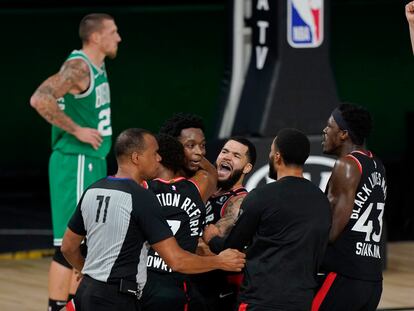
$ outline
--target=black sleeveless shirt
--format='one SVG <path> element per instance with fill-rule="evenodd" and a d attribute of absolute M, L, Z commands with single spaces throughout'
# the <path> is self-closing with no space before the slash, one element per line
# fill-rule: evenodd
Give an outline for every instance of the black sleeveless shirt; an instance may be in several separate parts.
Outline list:
<path fill-rule="evenodd" d="M 382 280 L 383 243 L 381 243 L 383 226 L 383 219 L 387 187 L 385 169 L 381 161 L 369 152 L 354 151 L 346 156 L 356 161 L 361 173 L 361 179 L 356 191 L 353 210 L 348 223 L 336 241 L 328 246 L 322 266 L 323 271 L 336 272 L 348 277 L 362 280 L 375 281 Z"/>

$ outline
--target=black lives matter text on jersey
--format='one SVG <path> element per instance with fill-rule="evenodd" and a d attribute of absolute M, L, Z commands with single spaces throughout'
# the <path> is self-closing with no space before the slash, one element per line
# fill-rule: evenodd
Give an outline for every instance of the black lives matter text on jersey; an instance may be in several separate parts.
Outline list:
<path fill-rule="evenodd" d="M 382 176 L 380 172 L 374 170 L 368 177 L 368 182 L 365 183 L 359 188 L 354 201 L 354 208 L 351 215 L 351 220 L 356 220 L 355 224 L 353 225 L 352 230 L 358 232 L 365 233 L 365 242 L 356 242 L 355 247 L 355 251 L 356 255 L 377 258 L 381 258 L 379 244 L 381 239 L 383 224 L 383 216 L 385 204 L 386 192 L 386 183 L 385 176 Z M 376 187 L 379 187 L 383 195 L 383 202 L 372 202 L 370 198 Z"/>

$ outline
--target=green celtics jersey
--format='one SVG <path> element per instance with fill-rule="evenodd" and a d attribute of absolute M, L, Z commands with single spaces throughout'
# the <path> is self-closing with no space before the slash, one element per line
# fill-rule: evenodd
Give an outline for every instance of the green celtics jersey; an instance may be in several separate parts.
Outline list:
<path fill-rule="evenodd" d="M 101 68 L 96 67 L 81 50 L 74 50 L 66 60 L 81 59 L 88 64 L 90 72 L 90 83 L 89 87 L 85 92 L 75 95 L 69 93 L 58 100 L 59 107 L 77 124 L 82 127 L 86 127 L 98 129 L 103 139 L 103 142 L 98 150 L 93 149 L 91 145 L 79 141 L 72 135 L 55 126 L 52 126 L 52 146 L 53 150 L 59 150 L 64 153 L 75 154 L 82 154 L 90 156 L 105 158 L 111 147 L 111 137 L 112 133 L 110 105 L 110 91 L 104 64 Z"/>

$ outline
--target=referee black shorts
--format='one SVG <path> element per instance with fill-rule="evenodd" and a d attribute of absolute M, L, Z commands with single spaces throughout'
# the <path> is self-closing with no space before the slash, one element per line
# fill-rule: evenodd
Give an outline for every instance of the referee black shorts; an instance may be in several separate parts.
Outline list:
<path fill-rule="evenodd" d="M 82 280 L 77 290 L 75 297 L 70 301 L 66 307 L 68 311 L 72 310 L 81 311 L 136 311 L 136 304 L 137 298 L 135 295 L 127 294 L 119 292 L 119 284 L 110 284 L 98 281 L 85 275 Z"/>
<path fill-rule="evenodd" d="M 382 281 L 367 281 L 349 278 L 332 272 L 325 276 L 321 283 L 321 287 L 314 298 L 311 311 L 323 311 L 327 310 L 346 311 L 352 311 L 356 310 L 361 311 L 375 311 L 380 300 L 382 291 Z"/>

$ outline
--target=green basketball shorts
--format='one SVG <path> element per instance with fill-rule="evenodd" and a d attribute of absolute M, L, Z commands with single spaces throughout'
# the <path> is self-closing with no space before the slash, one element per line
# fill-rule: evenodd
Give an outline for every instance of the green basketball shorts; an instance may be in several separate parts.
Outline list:
<path fill-rule="evenodd" d="M 107 172 L 106 160 L 103 158 L 90 157 L 80 154 L 65 154 L 57 150 L 52 152 L 49 162 L 49 178 L 51 202 L 52 218 L 54 241 L 54 246 L 61 246 L 63 236 L 69 221 L 72 216 L 84 190 L 94 182 L 106 176 Z"/>

